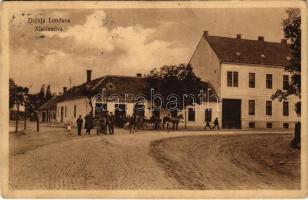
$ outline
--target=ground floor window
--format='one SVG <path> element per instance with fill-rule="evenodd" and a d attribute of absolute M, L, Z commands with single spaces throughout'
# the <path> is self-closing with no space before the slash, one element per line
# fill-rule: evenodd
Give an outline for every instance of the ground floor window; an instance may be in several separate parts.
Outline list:
<path fill-rule="evenodd" d="M 266 101 L 266 115 L 272 115 L 272 101 Z"/>
<path fill-rule="evenodd" d="M 266 128 L 272 128 L 272 123 L 267 123 L 266 126 Z"/>
<path fill-rule="evenodd" d="M 188 108 L 188 121 L 195 121 L 195 112 L 194 108 Z"/>
<path fill-rule="evenodd" d="M 283 101 L 283 116 L 288 116 L 289 114 L 289 105 L 288 101 Z"/>
<path fill-rule="evenodd" d="M 248 110 L 249 108 L 249 115 L 255 115 L 255 100 L 249 100 L 248 102 L 249 106 Z"/>
<path fill-rule="evenodd" d="M 283 123 L 283 128 L 288 129 L 289 127 L 289 123 Z"/>
<path fill-rule="evenodd" d="M 211 122 L 212 120 L 212 110 L 210 109 L 205 109 L 205 122 Z"/>
<path fill-rule="evenodd" d="M 249 128 L 255 128 L 255 123 L 253 122 L 249 122 Z"/>
<path fill-rule="evenodd" d="M 65 117 L 67 117 L 67 106 L 65 106 Z"/>

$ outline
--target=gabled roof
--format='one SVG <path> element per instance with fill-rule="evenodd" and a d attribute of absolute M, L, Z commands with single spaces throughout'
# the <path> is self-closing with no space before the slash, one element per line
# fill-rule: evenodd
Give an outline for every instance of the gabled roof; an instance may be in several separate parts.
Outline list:
<path fill-rule="evenodd" d="M 146 84 L 147 84 L 146 79 L 142 77 L 121 76 L 107 75 L 109 76 L 104 76 L 93 80 L 87 83 L 81 84 L 81 85 L 70 88 L 66 93 L 61 96 L 57 97 L 57 102 L 79 98 L 84 97 L 83 91 L 86 89 L 92 93 L 97 94 L 102 94 L 102 89 L 105 88 L 106 90 L 106 96 L 115 95 L 122 98 L 126 95 L 136 95 L 145 94 Z M 210 90 L 210 95 L 213 95 L 215 92 L 209 83 L 203 82 L 204 91 Z M 217 99 L 213 96 L 208 100 L 213 101 L 217 101 Z"/>
<path fill-rule="evenodd" d="M 252 64 L 269 65 L 282 66 L 286 66 L 291 56 L 290 47 L 285 43 L 280 43 L 270 42 L 259 40 L 252 40 L 236 38 L 230 38 L 217 36 L 203 35 L 209 44 L 217 55 L 221 62 L 234 63 Z"/>
<path fill-rule="evenodd" d="M 47 110 L 56 109 L 56 105 L 58 101 L 60 96 L 53 96 L 52 98 L 39 107 L 39 110 Z"/>
<path fill-rule="evenodd" d="M 70 99 L 79 98 L 84 96 L 83 92 L 84 90 L 91 91 L 91 93 L 102 94 L 102 89 L 105 88 L 107 96 L 109 96 L 115 94 L 121 97 L 125 95 L 126 94 L 133 94 L 131 95 L 139 94 L 143 94 L 146 83 L 144 78 L 140 77 L 121 76 L 109 75 L 108 76 L 104 76 L 93 80 L 87 83 L 84 83 L 78 86 L 75 86 L 69 89 L 66 93 L 61 96 L 60 101 L 62 101 Z"/>

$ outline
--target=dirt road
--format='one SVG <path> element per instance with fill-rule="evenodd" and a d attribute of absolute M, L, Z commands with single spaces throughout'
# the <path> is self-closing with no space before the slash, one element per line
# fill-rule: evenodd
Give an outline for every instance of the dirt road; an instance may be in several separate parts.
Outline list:
<path fill-rule="evenodd" d="M 289 143 L 293 135 L 237 135 L 232 136 L 211 136 L 181 137 L 152 142 L 152 154 L 170 176 L 175 178 L 184 188 L 191 189 L 300 189 L 300 151 L 289 148 Z"/>
<path fill-rule="evenodd" d="M 175 133 L 157 132 L 139 133 L 134 135 L 122 134 L 111 136 L 83 136 L 56 142 L 36 146 L 10 156 L 9 184 L 12 189 L 182 189 L 201 188 L 197 181 L 195 188 L 191 185 L 184 183 L 168 169 L 165 168 L 161 160 L 157 160 L 157 155 L 164 153 L 161 158 L 170 153 L 178 152 L 179 157 L 184 156 L 183 151 L 186 151 L 185 146 L 177 145 L 171 140 L 171 150 L 168 144 L 165 152 L 161 150 L 161 145 L 167 144 L 165 142 L 170 140 L 166 138 L 192 135 L 197 136 L 201 135 L 209 141 L 215 136 L 204 136 L 204 132 L 179 132 Z M 190 148 L 189 152 L 194 154 L 191 161 L 198 160 L 197 156 L 202 156 L 205 158 L 213 152 L 213 149 L 217 148 L 216 154 L 220 154 L 216 162 L 211 163 L 208 174 L 214 176 L 208 180 L 220 178 L 221 182 L 208 182 L 205 188 L 219 188 L 227 185 L 234 181 L 237 185 L 244 179 L 236 180 L 237 174 L 244 165 L 230 165 L 230 159 L 234 157 L 233 154 L 237 156 L 247 156 L 241 154 L 241 148 L 235 145 L 221 149 L 220 141 L 214 138 L 212 146 L 209 151 L 198 154 L 193 153 L 201 151 L 196 147 Z M 174 163 L 174 160 L 166 160 L 166 164 L 171 161 L 175 170 L 179 170 L 177 166 L 181 167 L 186 166 L 179 163 Z M 217 171 L 217 166 L 223 166 L 227 163 L 226 168 L 230 166 L 229 171 L 224 172 L 220 170 Z M 180 173 L 184 176 L 191 176 L 191 174 L 184 174 L 188 171 L 180 168 Z M 244 180 L 257 177 L 252 169 L 252 175 L 248 175 Z M 231 171 L 234 171 L 232 176 L 223 177 Z M 203 170 L 193 172 L 202 176 Z M 186 157 L 182 162 L 189 162 L 190 157 Z M 211 162 L 215 160 L 213 156 L 209 157 Z M 159 144 L 154 142 L 163 139 L 168 140 L 162 140 Z M 191 168 L 191 170 L 200 170 L 200 168 Z M 273 138 L 282 137 L 279 135 L 273 136 Z M 221 135 L 220 138 L 227 137 L 231 137 Z M 191 183 L 195 186 L 195 180 Z M 207 162 L 204 158 L 200 160 Z M 198 163 L 203 166 L 204 163 Z M 151 145 L 153 141 L 155 145 Z M 207 149 L 200 149 L 203 151 Z"/>

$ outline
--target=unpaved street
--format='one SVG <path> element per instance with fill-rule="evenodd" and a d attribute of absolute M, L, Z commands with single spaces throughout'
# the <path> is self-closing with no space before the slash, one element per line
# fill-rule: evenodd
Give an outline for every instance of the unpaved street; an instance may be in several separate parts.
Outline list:
<path fill-rule="evenodd" d="M 75 136 L 65 137 L 57 142 L 51 139 L 45 140 L 43 145 L 36 144 L 33 148 L 28 147 L 18 151 L 10 156 L 10 163 L 9 179 L 11 189 L 200 189 L 199 185 L 191 186 L 198 182 L 192 181 L 191 185 L 184 183 L 174 173 L 170 173 L 170 170 L 178 170 L 185 165 L 178 160 L 174 161 L 172 157 L 165 157 L 169 152 L 164 152 L 160 159 L 167 159 L 163 164 L 156 156 L 163 152 L 158 146 L 152 145 L 156 141 L 172 137 L 193 136 L 187 138 L 195 138 L 195 136 L 202 136 L 210 142 L 212 137 L 217 137 L 226 140 L 231 136 L 226 132 L 217 136 L 218 132 L 182 132 L 172 133 L 147 131 L 131 135 L 124 133 L 112 136 L 83 136 L 79 137 Z M 199 165 L 204 165 L 204 169 L 209 170 L 207 175 L 211 175 L 219 181 L 207 182 L 205 188 L 218 189 L 224 186 L 229 186 L 229 183 L 239 183 L 236 179 L 237 173 L 241 174 L 239 169 L 246 166 L 241 163 L 230 165 L 230 161 L 236 156 L 243 156 L 245 160 L 245 155 L 237 152 L 246 150 L 240 148 L 238 145 L 225 149 L 220 153 L 220 141 L 214 138 L 211 149 L 207 152 L 197 154 L 194 152 L 201 152 L 207 150 L 197 145 L 189 149 L 189 145 L 179 146 L 177 150 L 171 142 L 172 149 L 166 147 L 166 150 L 175 155 L 183 156 L 183 148 L 187 148 L 187 151 L 193 155 L 183 158 L 182 162 L 195 162 L 197 156 L 205 155 L 200 161 Z M 200 175 L 196 180 L 203 177 L 203 171 L 193 171 L 191 175 L 188 170 L 200 170 L 200 166 L 194 168 L 189 168 L 181 170 L 182 176 L 192 177 Z M 220 170 L 216 170 L 217 167 L 226 165 L 233 167 L 228 169 L 233 171 L 232 176 L 228 176 L 228 170 L 224 173 Z M 215 155 L 220 155 L 213 163 L 213 157 L 209 156 L 216 144 L 218 150 Z M 256 177 L 255 173 L 252 169 L 251 174 L 247 173 L 245 180 Z M 174 168 L 166 169 L 164 164 L 171 162 Z M 280 133 L 271 137 L 282 137 Z M 259 179 L 256 179 L 257 186 L 261 183 Z M 23 140 L 23 138 L 14 138 L 14 140 Z M 251 136 L 251 142 L 255 138 Z M 18 144 L 15 142 L 9 142 L 12 144 Z M 259 173 L 263 173 L 261 168 Z M 251 179 L 252 184 L 255 179 Z M 48 138 L 53 136 L 44 136 Z M 253 161 L 250 158 L 248 162 Z M 156 150 L 158 154 L 154 154 Z M 212 180 L 210 176 L 208 180 Z M 206 159 L 208 155 L 209 160 Z"/>

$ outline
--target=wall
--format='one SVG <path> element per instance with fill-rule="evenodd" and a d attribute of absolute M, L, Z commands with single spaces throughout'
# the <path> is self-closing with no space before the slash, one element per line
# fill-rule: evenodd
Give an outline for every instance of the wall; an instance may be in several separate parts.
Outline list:
<path fill-rule="evenodd" d="M 196 104 L 193 106 L 187 106 L 185 110 L 185 111 L 182 112 L 185 117 L 186 114 L 186 119 L 185 118 L 181 125 L 185 125 L 185 120 L 186 120 L 187 126 L 187 128 L 193 127 L 200 128 L 204 128 L 205 124 L 205 110 L 207 109 L 211 109 L 212 111 L 212 118 L 211 116 L 212 122 L 211 120 L 212 124 L 217 116 L 219 122 L 220 128 L 221 126 L 221 102 L 212 102 L 208 103 L 206 101 L 203 105 Z M 188 109 L 190 108 L 194 108 L 195 110 L 195 121 L 188 121 Z"/>
<path fill-rule="evenodd" d="M 64 101 L 57 104 L 57 122 L 61 122 L 61 107 L 63 107 L 63 123 L 71 123 L 75 124 L 77 119 L 80 115 L 84 118 L 91 110 L 91 108 L 88 102 L 88 98 L 78 98 L 80 99 L 68 100 Z M 126 103 L 126 115 L 130 115 L 130 117 L 133 113 L 134 103 Z M 107 110 L 114 113 L 115 105 L 118 103 L 109 102 L 107 105 Z M 150 118 L 152 115 L 151 111 L 148 111 L 146 108 L 145 113 L 145 118 Z M 74 107 L 76 104 L 76 117 L 74 117 Z M 67 109 L 67 114 L 65 117 L 65 106 Z M 146 106 L 147 108 L 147 104 L 146 102 Z"/>
<path fill-rule="evenodd" d="M 242 128 L 248 128 L 248 122 L 255 122 L 256 128 L 266 128 L 266 122 L 273 122 L 273 128 L 282 128 L 282 122 L 290 122 L 289 127 L 293 128 L 295 122 L 299 119 L 296 114 L 294 110 L 294 105 L 298 99 L 295 97 L 288 97 L 289 105 L 289 116 L 282 116 L 283 108 L 282 110 L 283 103 L 275 99 L 272 103 L 272 116 L 266 115 L 266 100 L 271 100 L 271 95 L 274 94 L 277 89 L 282 89 L 283 81 L 283 75 L 289 75 L 289 79 L 291 77 L 289 73 L 285 71 L 283 67 L 272 66 L 258 66 L 252 65 L 230 64 L 223 63 L 221 67 L 221 98 L 242 99 L 241 108 L 242 112 L 241 114 L 242 124 Z M 239 80 L 238 87 L 227 87 L 227 71 L 237 71 L 239 74 Z M 266 74 L 273 74 L 273 89 L 266 89 Z M 255 100 L 255 115 L 249 115 L 248 110 L 248 100 Z M 249 88 L 249 73 L 255 73 L 255 88 Z"/>
<path fill-rule="evenodd" d="M 61 107 L 63 107 L 63 123 L 76 123 L 76 121 L 80 114 L 81 115 L 83 119 L 91 110 L 91 108 L 86 97 L 82 97 L 82 98 L 70 100 L 67 100 L 62 102 L 58 102 L 57 105 L 57 122 L 61 122 Z M 74 107 L 76 104 L 76 117 L 74 117 Z M 65 117 L 65 114 L 65 106 L 67 109 L 67 113 Z"/>
<path fill-rule="evenodd" d="M 220 95 L 220 62 L 217 56 L 208 43 L 204 36 L 202 36 L 201 40 L 200 40 L 192 57 L 189 63 L 192 65 L 194 71 L 198 77 L 200 77 L 202 81 L 209 82 L 213 87 L 218 95 L 219 97 Z"/>

